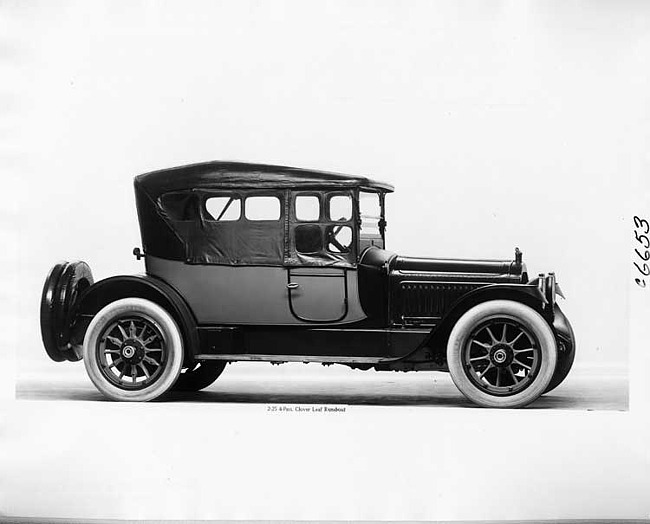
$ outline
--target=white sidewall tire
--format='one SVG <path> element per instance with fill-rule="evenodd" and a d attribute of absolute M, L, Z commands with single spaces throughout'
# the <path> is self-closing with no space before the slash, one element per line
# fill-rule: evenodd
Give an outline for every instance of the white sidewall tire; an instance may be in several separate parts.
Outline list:
<path fill-rule="evenodd" d="M 90 323 L 85 335 L 83 345 L 83 357 L 86 370 L 91 380 L 100 392 L 112 400 L 123 401 L 147 401 L 155 399 L 170 389 L 177 379 L 181 371 L 183 362 L 183 346 L 182 339 L 178 326 L 168 312 L 156 304 L 148 300 L 140 298 L 126 298 L 112 302 L 99 311 Z M 162 335 L 167 355 L 165 366 L 157 380 L 144 388 L 139 390 L 129 390 L 120 388 L 109 381 L 102 373 L 97 357 L 97 349 L 98 340 L 104 329 L 118 317 L 142 314 L 159 329 Z"/>
<path fill-rule="evenodd" d="M 448 340 L 447 351 L 447 361 L 452 380 L 464 396 L 473 402 L 483 407 L 514 408 L 522 407 L 534 401 L 545 391 L 553 376 L 557 361 L 557 348 L 554 335 L 546 320 L 537 312 L 528 306 L 518 302 L 507 300 L 492 300 L 480 304 L 472 308 L 462 315 L 453 328 Z M 497 396 L 481 390 L 470 380 L 465 371 L 463 360 L 463 350 L 475 326 L 491 318 L 508 318 L 518 321 L 536 337 L 541 351 L 541 364 L 537 375 L 526 389 L 510 396 Z"/>

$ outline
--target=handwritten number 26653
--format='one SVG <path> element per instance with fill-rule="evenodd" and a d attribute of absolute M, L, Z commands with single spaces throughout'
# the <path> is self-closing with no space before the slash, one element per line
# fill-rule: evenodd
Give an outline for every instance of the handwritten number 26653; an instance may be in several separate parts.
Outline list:
<path fill-rule="evenodd" d="M 650 240 L 647 235 L 650 231 L 650 223 L 646 220 L 634 215 L 634 222 L 636 229 L 643 229 L 643 231 L 640 235 L 638 230 L 634 231 L 636 240 L 640 243 L 644 250 L 642 253 L 639 249 L 635 247 L 635 252 L 644 262 L 650 260 Z M 636 261 L 634 264 L 641 274 L 645 276 L 650 276 L 650 269 L 646 263 L 644 263 L 640 266 Z M 645 279 L 635 278 L 635 282 L 642 287 L 646 287 Z"/>

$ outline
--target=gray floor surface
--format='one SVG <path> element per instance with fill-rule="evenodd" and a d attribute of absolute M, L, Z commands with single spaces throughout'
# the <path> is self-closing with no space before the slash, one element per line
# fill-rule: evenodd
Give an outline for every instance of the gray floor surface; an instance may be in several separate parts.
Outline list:
<path fill-rule="evenodd" d="M 266 363 L 235 363 L 227 366 L 223 374 L 213 385 L 198 393 L 169 393 L 161 399 L 172 402 L 263 404 L 310 404 L 406 406 L 470 407 L 471 403 L 461 395 L 446 372 L 421 372 L 401 373 L 352 370 L 341 366 L 322 367 L 316 364 L 288 364 L 273 366 Z M 602 366 L 576 366 L 564 382 L 557 389 L 534 402 L 527 409 L 551 409 L 624 411 L 628 409 L 628 381 L 625 369 Z M 104 397 L 97 391 L 86 375 L 83 363 L 49 364 L 45 366 L 21 366 L 16 385 L 16 399 L 23 400 L 103 401 Z"/>

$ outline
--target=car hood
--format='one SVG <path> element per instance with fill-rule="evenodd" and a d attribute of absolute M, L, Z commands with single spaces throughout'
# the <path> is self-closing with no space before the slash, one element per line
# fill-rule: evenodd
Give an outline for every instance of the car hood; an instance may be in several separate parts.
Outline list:
<path fill-rule="evenodd" d="M 512 260 L 459 259 L 425 258 L 417 257 L 395 256 L 391 262 L 391 269 L 395 271 L 414 273 L 435 273 L 439 275 L 455 276 L 470 275 L 486 277 L 490 280 L 494 278 L 498 279 L 503 278 L 520 281 L 527 279 L 525 266 L 517 256 Z"/>

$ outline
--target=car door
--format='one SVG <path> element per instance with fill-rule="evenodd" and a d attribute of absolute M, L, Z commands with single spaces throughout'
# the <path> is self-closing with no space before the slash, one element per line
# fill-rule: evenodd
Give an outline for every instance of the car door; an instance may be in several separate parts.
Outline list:
<path fill-rule="evenodd" d="M 346 273 L 345 269 L 314 267 L 290 268 L 288 275 L 289 302 L 292 313 L 297 319 L 307 322 L 333 322 L 342 321 L 347 315 L 348 307 Z"/>
<path fill-rule="evenodd" d="M 350 311 L 350 287 L 356 288 L 356 278 L 352 194 L 348 192 L 311 192 L 305 191 L 292 194 L 291 218 L 289 229 L 290 263 L 287 269 L 287 283 L 289 303 L 292 313 L 299 321 L 315 323 L 339 322 L 345 320 Z"/>

